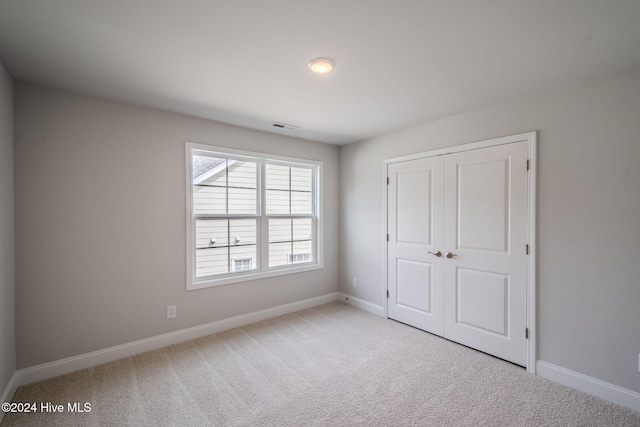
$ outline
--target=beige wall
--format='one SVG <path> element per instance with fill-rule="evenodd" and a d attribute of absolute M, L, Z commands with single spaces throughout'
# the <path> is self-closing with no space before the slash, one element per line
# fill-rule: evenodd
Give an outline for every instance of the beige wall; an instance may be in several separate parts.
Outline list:
<path fill-rule="evenodd" d="M 15 236 L 14 231 L 14 159 L 13 128 L 13 81 L 0 63 L 0 395 L 4 391 L 16 369 L 15 354 L 15 317 L 14 306 L 15 284 L 14 251 Z"/>
<path fill-rule="evenodd" d="M 249 130 L 180 115 L 85 97 L 18 83 L 15 88 L 16 190 L 16 307 L 17 365 L 23 368 L 226 318 L 337 291 L 338 243 L 338 147 Z M 315 160 L 324 161 L 325 268 L 321 270 L 186 292 L 185 215 L 185 141 Z M 166 320 L 166 305 L 177 304 L 177 319 Z"/>
<path fill-rule="evenodd" d="M 385 207 L 383 179 L 383 159 L 538 129 L 538 197 L 537 202 L 538 274 L 538 355 L 539 359 L 640 393 L 640 374 L 637 369 L 640 343 L 640 166 L 640 70 L 634 72 L 612 76 L 579 87 L 560 89 L 461 114 L 341 148 L 340 243 L 341 251 L 340 282 L 342 291 L 379 305 L 383 305 L 384 277 L 383 211 Z M 351 277 L 359 278 L 358 289 L 351 286 Z"/>

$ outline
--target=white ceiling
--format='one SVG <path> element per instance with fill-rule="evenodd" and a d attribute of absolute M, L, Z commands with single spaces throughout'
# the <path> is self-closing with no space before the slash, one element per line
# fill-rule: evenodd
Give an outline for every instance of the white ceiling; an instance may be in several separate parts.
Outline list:
<path fill-rule="evenodd" d="M 530 93 L 640 66 L 640 0 L 245 0 L 0 0 L 0 60 L 15 80 L 41 84 L 283 134 L 336 144 L 349 143 Z M 337 63 L 333 73 L 325 76 L 313 75 L 307 67 L 308 60 L 320 56 L 330 57 Z M 269 125 L 276 121 L 300 127 L 296 132 L 277 130 Z"/>

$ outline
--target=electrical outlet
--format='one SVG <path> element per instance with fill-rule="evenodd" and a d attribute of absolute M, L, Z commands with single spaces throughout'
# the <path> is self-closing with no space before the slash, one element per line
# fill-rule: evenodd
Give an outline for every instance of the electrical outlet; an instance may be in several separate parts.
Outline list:
<path fill-rule="evenodd" d="M 177 310 L 175 305 L 170 305 L 172 306 L 167 306 L 167 319 L 171 319 L 175 318 L 177 314 Z"/>
<path fill-rule="evenodd" d="M 353 279 L 352 277 L 352 286 L 355 288 L 359 287 L 358 286 L 358 279 L 354 277 Z"/>

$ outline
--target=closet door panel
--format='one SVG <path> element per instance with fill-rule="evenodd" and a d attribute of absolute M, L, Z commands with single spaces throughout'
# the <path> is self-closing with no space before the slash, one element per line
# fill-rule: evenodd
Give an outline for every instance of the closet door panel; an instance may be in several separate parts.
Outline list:
<path fill-rule="evenodd" d="M 446 155 L 445 159 L 444 224 L 444 244 L 446 252 L 451 252 L 452 257 L 444 260 L 444 336 L 450 339 L 521 365 L 526 365 L 526 269 L 527 173 L 526 169 L 527 143 L 523 142 Z"/>
<path fill-rule="evenodd" d="M 442 246 L 442 220 L 443 158 L 426 158 L 391 164 L 388 169 L 389 182 L 388 189 L 388 230 L 389 234 L 387 267 L 388 301 L 388 317 L 430 332 L 442 335 L 443 310 L 442 303 L 442 258 L 434 255 Z"/>

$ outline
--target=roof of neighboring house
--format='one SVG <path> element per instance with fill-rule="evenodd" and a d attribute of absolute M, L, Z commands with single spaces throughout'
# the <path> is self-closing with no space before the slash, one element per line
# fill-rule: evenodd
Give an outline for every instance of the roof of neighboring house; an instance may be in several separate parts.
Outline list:
<path fill-rule="evenodd" d="M 217 166 L 225 162 L 225 159 L 213 158 L 214 157 L 202 156 L 194 155 L 192 163 L 192 177 L 194 180 L 206 173 Z"/>

